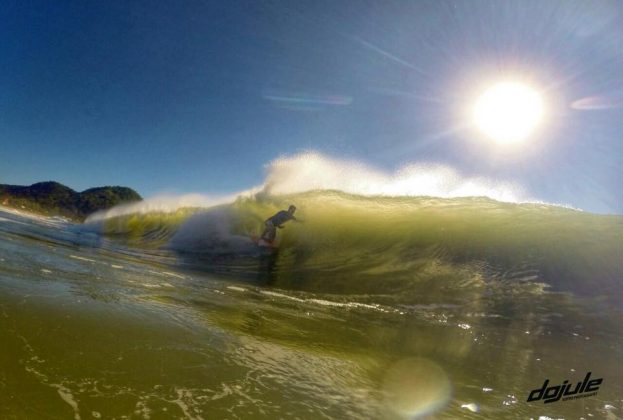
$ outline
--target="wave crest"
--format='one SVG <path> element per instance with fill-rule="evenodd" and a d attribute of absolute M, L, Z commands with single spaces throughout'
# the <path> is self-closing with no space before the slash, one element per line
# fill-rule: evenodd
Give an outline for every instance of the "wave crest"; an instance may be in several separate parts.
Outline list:
<path fill-rule="evenodd" d="M 465 177 L 449 166 L 438 164 L 410 164 L 392 173 L 381 171 L 357 161 L 334 159 L 315 152 L 306 152 L 294 156 L 278 158 L 268 165 L 268 173 L 264 186 L 272 194 L 289 194 L 305 192 L 313 190 L 338 190 L 346 193 L 367 196 L 430 196 L 444 198 L 451 198 L 475 196 L 482 196 L 505 202 L 520 202 L 529 200 L 521 186 L 516 183 L 495 181 L 482 177 Z"/>

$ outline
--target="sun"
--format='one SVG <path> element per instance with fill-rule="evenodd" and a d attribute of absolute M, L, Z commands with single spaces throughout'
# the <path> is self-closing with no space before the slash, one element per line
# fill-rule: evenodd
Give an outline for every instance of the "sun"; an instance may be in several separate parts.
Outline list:
<path fill-rule="evenodd" d="M 520 142 L 528 138 L 535 130 L 543 118 L 544 110 L 543 100 L 540 94 L 534 89 L 524 84 L 516 82 L 503 82 L 492 86 L 485 90 L 477 100 L 473 109 L 473 115 L 476 126 L 489 138 L 501 144 L 511 144 Z"/>

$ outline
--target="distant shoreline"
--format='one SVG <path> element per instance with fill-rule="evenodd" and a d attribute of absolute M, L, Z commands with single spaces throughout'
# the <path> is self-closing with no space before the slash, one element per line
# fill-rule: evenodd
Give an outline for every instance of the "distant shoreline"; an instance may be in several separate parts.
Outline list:
<path fill-rule="evenodd" d="M 90 215 L 98 211 L 106 210 L 121 204 L 142 201 L 142 197 L 131 188 L 119 186 L 111 186 L 97 187 L 78 192 L 64 185 L 54 181 L 45 181 L 26 186 L 0 184 L 0 206 L 7 208 L 11 208 L 17 211 L 48 217 L 58 217 L 76 222 L 82 222 Z"/>

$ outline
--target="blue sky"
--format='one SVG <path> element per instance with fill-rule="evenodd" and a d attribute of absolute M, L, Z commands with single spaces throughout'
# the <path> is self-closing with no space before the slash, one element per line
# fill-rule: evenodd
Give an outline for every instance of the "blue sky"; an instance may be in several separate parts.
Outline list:
<path fill-rule="evenodd" d="M 101 185 L 127 185 L 147 196 L 161 192 L 226 193 L 259 184 L 264 176 L 264 165 L 280 155 L 312 150 L 337 158 L 354 159 L 389 172 L 411 163 L 432 162 L 449 165 L 467 177 L 483 177 L 521 183 L 533 196 L 551 202 L 566 203 L 592 211 L 623 213 L 620 185 L 623 178 L 623 2 L 522 1 L 434 1 L 255 1 L 35 2 L 1 1 L 0 22 L 0 183 L 25 184 L 54 179 L 78 190 Z M 542 128 L 526 147 L 504 150 L 465 127 L 461 111 L 473 101 L 475 87 L 508 77 L 526 80 L 543 92 L 549 111 Z"/>

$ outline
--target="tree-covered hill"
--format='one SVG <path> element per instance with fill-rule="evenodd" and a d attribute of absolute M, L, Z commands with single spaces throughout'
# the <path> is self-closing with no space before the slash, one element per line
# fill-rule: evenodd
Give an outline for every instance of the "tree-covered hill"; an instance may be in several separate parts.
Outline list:
<path fill-rule="evenodd" d="M 61 216 L 76 220 L 83 220 L 90 214 L 96 211 L 110 208 L 118 204 L 142 200 L 141 196 L 133 190 L 126 187 L 112 186 L 100 187 L 88 189 L 80 193 L 57 182 L 49 181 L 34 184 L 30 186 L 0 185 L 0 205 L 6 206 L 51 216 Z"/>

